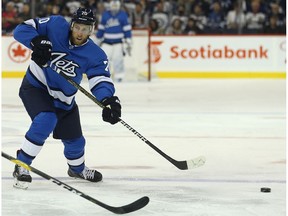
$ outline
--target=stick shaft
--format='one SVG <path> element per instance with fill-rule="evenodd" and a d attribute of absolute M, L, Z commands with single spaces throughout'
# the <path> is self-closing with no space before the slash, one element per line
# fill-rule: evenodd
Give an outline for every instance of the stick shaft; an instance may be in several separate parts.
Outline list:
<path fill-rule="evenodd" d="M 98 200 L 97 200 L 73 187 L 53 177 L 33 167 L 28 165 L 17 159 L 7 154 L 2 151 L 1 153 L 3 157 L 13 162 L 14 163 L 19 165 L 30 171 L 31 171 L 38 175 L 67 190 L 101 207 L 116 214 L 123 214 L 138 210 L 148 204 L 149 200 L 149 198 L 147 197 L 143 197 L 132 203 L 125 206 L 120 207 L 116 207 L 110 206 Z"/>
<path fill-rule="evenodd" d="M 186 170 L 188 169 L 187 162 L 185 161 L 177 161 L 166 154 L 153 144 L 141 134 L 131 126 L 123 120 L 120 117 L 120 123 L 130 130 L 130 131 L 138 137 L 144 142 L 157 152 L 167 160 L 171 163 L 178 168 L 182 170 Z M 70 77 L 65 74 L 61 72 L 60 71 L 60 75 L 61 75 L 72 85 L 83 93 L 95 103 L 103 109 L 105 106 L 99 101 L 91 94 L 81 86 L 70 78 Z"/>

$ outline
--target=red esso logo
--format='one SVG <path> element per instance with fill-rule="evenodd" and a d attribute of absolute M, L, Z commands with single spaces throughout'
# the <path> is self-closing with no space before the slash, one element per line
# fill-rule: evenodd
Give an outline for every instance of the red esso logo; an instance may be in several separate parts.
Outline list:
<path fill-rule="evenodd" d="M 18 63 L 22 63 L 30 59 L 31 50 L 27 48 L 23 45 L 16 41 L 15 41 L 11 43 L 8 48 L 8 55 L 10 59 L 14 62 Z"/>
<path fill-rule="evenodd" d="M 159 49 L 159 46 L 164 42 L 162 41 L 152 41 L 151 44 L 151 59 L 152 63 L 156 63 L 160 61 L 161 57 L 161 53 Z"/>

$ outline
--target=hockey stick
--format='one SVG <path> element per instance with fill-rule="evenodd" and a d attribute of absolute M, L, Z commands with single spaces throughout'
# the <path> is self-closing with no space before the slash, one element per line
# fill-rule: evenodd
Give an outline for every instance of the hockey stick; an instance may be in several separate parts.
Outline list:
<path fill-rule="evenodd" d="M 179 169 L 184 170 L 196 168 L 201 166 L 205 164 L 206 160 L 204 156 L 201 156 L 190 160 L 182 161 L 178 161 L 172 158 L 166 154 L 154 145 L 147 139 L 126 122 L 120 118 L 120 123 L 130 130 L 133 133 L 143 141 L 157 152 L 166 159 Z M 95 103 L 103 109 L 105 106 L 100 102 L 91 94 L 81 86 L 77 83 L 74 81 L 68 76 L 62 72 L 58 73 L 65 78 L 68 82 L 83 93 Z"/>
<path fill-rule="evenodd" d="M 33 167 L 28 165 L 17 159 L 7 154 L 2 151 L 2 157 L 3 157 L 11 161 L 16 164 L 21 166 L 26 169 L 33 172 L 38 175 L 44 178 L 73 193 L 80 196 L 81 197 L 86 199 L 95 204 L 102 207 L 107 210 L 116 214 L 124 214 L 136 211 L 142 208 L 148 204 L 149 202 L 149 197 L 145 196 L 139 199 L 134 202 L 124 206 L 116 207 L 110 206 L 102 202 L 97 200 L 82 192 L 57 179 L 53 177 L 52 177 L 45 173 Z"/>

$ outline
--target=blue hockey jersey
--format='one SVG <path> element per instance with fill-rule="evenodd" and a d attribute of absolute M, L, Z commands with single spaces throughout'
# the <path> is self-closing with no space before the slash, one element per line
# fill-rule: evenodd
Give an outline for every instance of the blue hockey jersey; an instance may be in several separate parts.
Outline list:
<path fill-rule="evenodd" d="M 109 44 L 122 43 L 122 39 L 131 39 L 132 34 L 131 31 L 132 27 L 128 20 L 128 16 L 126 12 L 120 10 L 116 15 L 114 15 L 108 10 L 108 11 L 103 12 L 101 20 L 98 26 L 98 31 L 96 35 L 97 39 L 103 39 L 103 42 Z"/>
<path fill-rule="evenodd" d="M 30 42 L 35 36 L 44 35 L 48 37 L 52 43 L 52 60 L 48 62 L 48 67 L 41 68 L 32 60 L 26 73 L 26 76 L 30 83 L 36 87 L 45 89 L 54 99 L 54 106 L 65 110 L 70 110 L 73 106 L 75 102 L 75 96 L 77 89 L 69 83 L 62 76 L 57 73 L 61 71 L 71 78 L 77 83 L 80 84 L 83 74 L 87 74 L 90 89 L 94 96 L 100 101 L 105 98 L 113 96 L 115 92 L 114 84 L 110 76 L 108 61 L 107 57 L 103 50 L 99 47 L 90 39 L 84 44 L 80 46 L 72 45 L 69 40 L 70 32 L 70 24 L 61 16 L 51 16 L 51 17 L 31 19 L 26 21 L 22 24 L 18 25 L 14 31 L 14 38 L 27 47 L 31 49 Z"/>

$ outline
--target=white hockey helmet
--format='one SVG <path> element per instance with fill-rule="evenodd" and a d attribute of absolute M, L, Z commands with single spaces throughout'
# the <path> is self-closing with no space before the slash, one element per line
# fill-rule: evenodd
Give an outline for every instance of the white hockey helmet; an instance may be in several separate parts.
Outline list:
<path fill-rule="evenodd" d="M 109 6 L 110 6 L 110 10 L 112 14 L 117 14 L 120 9 L 121 5 L 120 1 L 118 0 L 111 0 Z"/>

